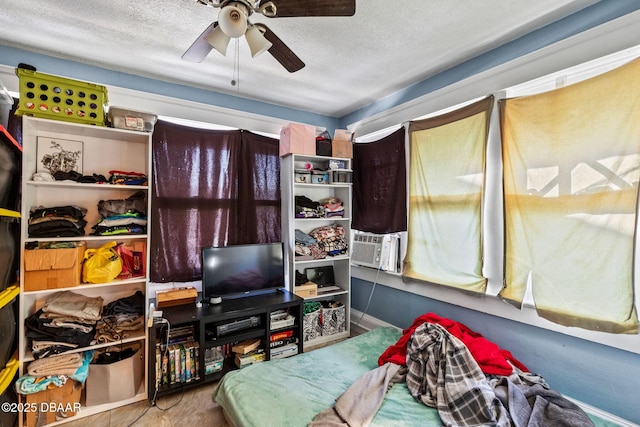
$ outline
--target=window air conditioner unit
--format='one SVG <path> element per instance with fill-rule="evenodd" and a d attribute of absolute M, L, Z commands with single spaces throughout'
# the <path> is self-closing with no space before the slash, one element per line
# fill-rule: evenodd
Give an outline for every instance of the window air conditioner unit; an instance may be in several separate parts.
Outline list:
<path fill-rule="evenodd" d="M 400 273 L 400 235 L 395 233 L 383 235 L 358 231 L 354 231 L 353 236 L 351 259 L 352 264 L 398 273 Z"/>

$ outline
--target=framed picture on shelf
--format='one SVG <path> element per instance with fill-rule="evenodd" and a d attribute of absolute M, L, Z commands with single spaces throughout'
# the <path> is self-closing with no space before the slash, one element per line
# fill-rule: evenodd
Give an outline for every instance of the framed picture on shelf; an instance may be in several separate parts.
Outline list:
<path fill-rule="evenodd" d="M 52 175 L 60 171 L 66 173 L 75 172 L 81 175 L 83 174 L 83 141 L 78 141 L 38 136 L 37 141 L 36 157 L 37 161 L 36 172 L 46 172 Z"/>

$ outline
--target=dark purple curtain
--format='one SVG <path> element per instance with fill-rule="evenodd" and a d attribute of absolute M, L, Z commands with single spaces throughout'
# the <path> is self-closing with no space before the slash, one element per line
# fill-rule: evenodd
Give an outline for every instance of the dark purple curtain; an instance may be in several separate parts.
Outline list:
<path fill-rule="evenodd" d="M 353 167 L 353 204 L 354 210 L 352 222 L 352 227 L 357 230 L 381 234 L 403 231 L 407 231 L 407 200 L 406 179 L 405 128 L 401 128 L 391 134 L 375 142 L 354 144 Z"/>
<path fill-rule="evenodd" d="M 150 256 L 151 260 L 150 279 L 155 282 L 200 280 L 201 276 L 201 251 L 203 247 L 281 241 L 280 192 L 280 164 L 278 154 L 278 140 L 243 131 L 218 131 L 193 128 L 158 120 L 153 133 L 152 227 Z"/>

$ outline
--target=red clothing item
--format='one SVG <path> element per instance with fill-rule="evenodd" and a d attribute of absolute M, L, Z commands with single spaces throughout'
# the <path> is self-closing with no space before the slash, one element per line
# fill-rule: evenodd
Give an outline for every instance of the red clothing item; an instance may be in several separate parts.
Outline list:
<path fill-rule="evenodd" d="M 525 372 L 530 372 L 523 364 L 513 357 L 509 351 L 501 349 L 494 343 L 486 339 L 462 324 L 446 318 L 441 317 L 433 313 L 426 313 L 416 318 L 411 326 L 403 331 L 402 337 L 393 345 L 389 347 L 379 358 L 378 362 L 381 367 L 387 362 L 406 366 L 406 352 L 407 344 L 415 329 L 426 322 L 438 324 L 445 328 L 448 332 L 459 339 L 465 344 L 483 372 L 489 374 L 506 376 L 511 374 L 514 366 Z"/>

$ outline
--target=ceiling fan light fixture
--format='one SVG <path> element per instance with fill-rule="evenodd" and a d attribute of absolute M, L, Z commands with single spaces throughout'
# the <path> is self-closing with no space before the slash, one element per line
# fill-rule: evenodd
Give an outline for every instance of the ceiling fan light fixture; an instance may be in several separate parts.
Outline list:
<path fill-rule="evenodd" d="M 214 30 L 212 31 L 204 38 L 206 42 L 223 55 L 226 56 L 226 52 L 230 39 L 228 35 L 223 32 L 220 26 L 216 26 Z"/>
<path fill-rule="evenodd" d="M 229 5 L 222 8 L 219 14 L 218 19 L 219 25 L 222 31 L 228 36 L 232 38 L 238 38 L 245 34 L 247 27 L 247 12 L 240 7 L 233 5 Z"/>
<path fill-rule="evenodd" d="M 246 39 L 250 49 L 252 57 L 255 57 L 263 53 L 272 47 L 272 43 L 267 40 L 262 33 L 257 27 L 252 25 L 247 30 L 245 34 Z"/>

